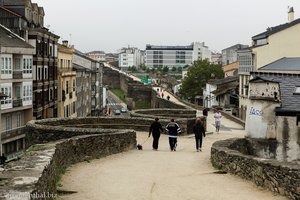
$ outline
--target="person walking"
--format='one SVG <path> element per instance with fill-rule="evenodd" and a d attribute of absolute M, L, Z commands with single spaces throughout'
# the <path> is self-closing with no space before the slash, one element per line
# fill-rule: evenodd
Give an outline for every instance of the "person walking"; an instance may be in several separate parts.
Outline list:
<path fill-rule="evenodd" d="M 198 119 L 197 117 L 196 122 L 193 128 L 193 132 L 195 135 L 196 144 L 196 148 L 197 152 L 202 151 L 202 145 L 203 137 L 205 137 L 205 129 L 203 125 L 203 123 L 199 117 Z"/>
<path fill-rule="evenodd" d="M 160 133 L 164 131 L 163 130 L 162 126 L 159 121 L 159 118 L 155 118 L 155 120 L 151 125 L 149 131 L 149 136 L 147 137 L 150 137 L 152 133 L 153 139 L 153 145 L 152 143 L 153 150 L 157 150 L 158 149 L 158 145 L 160 136 Z"/>
<path fill-rule="evenodd" d="M 171 122 L 166 126 L 166 130 L 168 134 L 169 138 L 169 143 L 171 152 L 172 151 L 176 151 L 177 143 L 177 138 L 178 134 L 182 133 L 181 132 L 181 129 L 177 123 L 175 123 L 174 119 L 171 119 Z"/>
<path fill-rule="evenodd" d="M 216 132 L 219 133 L 220 128 L 221 124 L 221 120 L 222 116 L 221 112 L 217 109 L 214 114 L 215 122 Z"/>

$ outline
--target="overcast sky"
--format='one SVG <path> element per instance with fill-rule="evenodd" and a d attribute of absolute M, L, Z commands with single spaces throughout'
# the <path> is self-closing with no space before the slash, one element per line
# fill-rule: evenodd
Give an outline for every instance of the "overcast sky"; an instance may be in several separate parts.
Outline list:
<path fill-rule="evenodd" d="M 159 45 L 188 45 L 194 41 L 204 42 L 213 51 L 219 51 L 238 43 L 251 45 L 251 37 L 266 30 L 267 27 L 275 26 L 287 22 L 287 16 L 288 6 L 293 6 L 295 13 L 295 19 L 300 18 L 300 0 L 184 0 L 70 0 L 32 0 L 32 2 L 37 3 L 45 9 L 45 26 L 50 25 L 50 30 L 61 37 L 63 40 L 67 40 L 79 50 L 85 52 L 96 50 L 102 50 L 106 52 L 115 52 L 123 47 L 132 46 L 145 49 L 146 44 Z"/>

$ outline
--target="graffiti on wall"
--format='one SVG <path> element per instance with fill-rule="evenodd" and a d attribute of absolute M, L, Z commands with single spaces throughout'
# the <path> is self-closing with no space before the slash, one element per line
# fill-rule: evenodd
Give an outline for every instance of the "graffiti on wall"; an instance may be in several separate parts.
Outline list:
<path fill-rule="evenodd" d="M 249 115 L 260 116 L 262 116 L 262 110 L 254 108 L 255 107 L 251 107 L 250 110 Z"/>

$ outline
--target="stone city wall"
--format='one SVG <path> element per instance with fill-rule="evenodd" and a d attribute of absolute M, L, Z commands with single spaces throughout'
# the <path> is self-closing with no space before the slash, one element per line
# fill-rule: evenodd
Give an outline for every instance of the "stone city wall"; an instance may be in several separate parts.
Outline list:
<path fill-rule="evenodd" d="M 230 139 L 216 142 L 212 145 L 211 152 L 211 161 L 214 167 L 219 169 L 239 176 L 244 179 L 252 181 L 257 185 L 268 189 L 276 193 L 286 196 L 291 199 L 300 199 L 300 166 L 295 163 L 281 162 L 274 159 L 261 158 L 253 155 L 263 152 L 268 156 L 265 157 L 272 157 L 273 150 L 275 149 L 277 144 L 273 142 L 266 146 L 259 142 L 255 142 L 254 140 L 241 142 L 241 139 Z M 254 148 L 250 146 L 256 146 Z"/>
<path fill-rule="evenodd" d="M 174 119 L 181 118 L 196 118 L 196 110 L 186 109 L 169 109 L 159 108 L 157 109 L 146 109 L 134 110 L 131 112 L 131 116 L 136 116 L 140 117 L 153 118 L 157 117 L 169 119 L 174 118 Z"/>
<path fill-rule="evenodd" d="M 151 105 L 152 108 L 163 108 L 180 109 L 187 109 L 187 107 L 182 105 L 177 104 L 166 99 L 166 96 L 165 98 L 161 98 L 157 93 L 156 91 L 152 90 Z"/>
<path fill-rule="evenodd" d="M 136 147 L 136 133 L 132 130 L 108 130 L 104 132 L 100 129 L 96 131 L 89 129 L 74 128 L 73 131 L 77 131 L 76 135 L 71 131 L 68 133 L 72 136 L 70 137 L 66 134 L 67 130 L 63 127 L 56 127 L 57 132 L 58 131 L 68 138 L 53 142 L 44 144 L 36 144 L 30 147 L 20 159 L 16 161 L 8 163 L 0 175 L 0 199 L 46 199 L 45 196 L 50 197 L 55 197 L 57 194 L 56 185 L 58 180 L 68 166 L 80 162 L 98 158 L 132 149 Z M 42 125 L 34 122 L 30 122 L 30 131 L 35 130 L 35 134 L 45 135 L 44 130 L 50 133 L 54 130 L 48 125 Z M 54 134 L 52 134 L 53 138 L 46 138 L 49 140 L 55 140 L 61 138 Z M 47 120 L 43 120 L 43 124 L 47 124 Z M 34 130 L 34 124 L 39 128 Z M 33 140 L 36 142 L 39 140 Z"/>

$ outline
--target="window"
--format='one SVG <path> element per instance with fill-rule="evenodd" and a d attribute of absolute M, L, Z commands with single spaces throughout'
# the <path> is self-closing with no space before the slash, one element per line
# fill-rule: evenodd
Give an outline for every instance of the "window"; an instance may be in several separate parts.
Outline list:
<path fill-rule="evenodd" d="M 32 101 L 32 86 L 30 85 L 24 85 L 23 88 L 23 101 Z"/>
<path fill-rule="evenodd" d="M 70 93 L 69 92 L 69 81 L 66 81 L 66 94 Z"/>
<path fill-rule="evenodd" d="M 46 79 L 47 81 L 48 77 L 48 68 L 44 68 L 44 79 Z"/>
<path fill-rule="evenodd" d="M 18 112 L 16 118 L 17 118 L 16 122 L 16 126 L 19 127 L 21 127 L 22 123 L 21 119 L 22 121 L 22 116 L 20 112 Z"/>
<path fill-rule="evenodd" d="M 73 81 L 73 92 L 75 92 L 76 85 L 74 84 L 76 84 L 74 79 Z"/>
<path fill-rule="evenodd" d="M 11 130 L 12 129 L 12 125 L 11 114 L 7 114 L 5 118 L 5 130 Z"/>
<path fill-rule="evenodd" d="M 38 71 L 38 80 L 41 80 L 41 68 L 39 66 Z"/>
<path fill-rule="evenodd" d="M 300 86 L 297 86 L 295 90 L 294 94 L 300 94 Z"/>
<path fill-rule="evenodd" d="M 1 74 L 6 75 L 12 74 L 12 58 L 10 57 L 2 57 L 1 60 Z"/>
<path fill-rule="evenodd" d="M 23 73 L 27 74 L 31 74 L 32 72 L 32 59 L 30 58 L 24 58 L 23 61 Z"/>
<path fill-rule="evenodd" d="M 12 95 L 11 97 L 12 87 L 10 86 L 2 86 L 1 88 L 1 92 L 8 96 L 9 97 L 5 97 L 7 98 L 1 100 L 1 104 L 3 105 L 4 104 L 11 104 L 12 102 Z"/>

